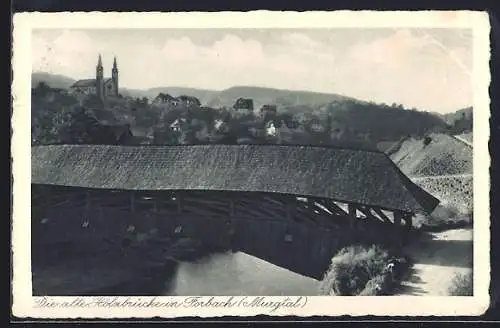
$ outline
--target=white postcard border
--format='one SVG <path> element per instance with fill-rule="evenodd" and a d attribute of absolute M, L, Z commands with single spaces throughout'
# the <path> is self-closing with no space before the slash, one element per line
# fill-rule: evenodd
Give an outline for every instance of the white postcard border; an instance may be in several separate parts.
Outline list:
<path fill-rule="evenodd" d="M 197 316 L 201 317 L 271 315 L 321 316 L 352 315 L 402 315 L 406 316 L 435 315 L 451 316 L 466 315 L 478 315 L 485 312 L 489 304 L 490 261 L 489 256 L 490 243 L 489 220 L 489 171 L 490 159 L 488 150 L 489 130 L 489 100 L 488 87 L 490 82 L 489 61 L 489 16 L 483 12 L 459 11 L 383 12 L 367 11 L 307 12 L 281 12 L 255 11 L 257 12 L 183 13 L 23 13 L 15 14 L 13 20 L 13 114 L 12 118 L 13 198 L 12 240 L 13 260 L 13 314 L 20 317 L 45 318 L 136 318 Z M 300 299 L 300 306 L 290 307 L 283 306 L 275 310 L 264 307 L 244 307 L 242 297 L 233 298 L 239 305 L 225 307 L 209 306 L 150 307 L 90 306 L 62 307 L 63 302 L 75 302 L 76 297 L 50 297 L 51 302 L 61 302 L 58 307 L 37 307 L 36 302 L 42 300 L 32 296 L 31 272 L 30 185 L 31 168 L 30 113 L 31 49 L 31 31 L 37 28 L 250 28 L 363 28 L 394 27 L 473 28 L 474 57 L 472 77 L 474 88 L 474 159 L 474 297 L 416 297 L 412 296 L 342 297 L 313 296 Z M 157 302 L 178 301 L 185 302 L 186 297 L 155 297 Z M 265 297 L 267 301 L 282 302 L 286 297 Z M 150 297 L 134 297 L 135 301 L 154 299 Z M 92 301 L 91 297 L 83 297 L 84 301 Z M 216 297 L 221 300 L 229 297 Z"/>

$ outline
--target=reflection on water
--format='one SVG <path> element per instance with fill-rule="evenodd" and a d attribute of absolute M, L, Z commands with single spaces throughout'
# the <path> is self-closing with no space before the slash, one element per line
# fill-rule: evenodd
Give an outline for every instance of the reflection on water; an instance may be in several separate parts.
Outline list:
<path fill-rule="evenodd" d="M 226 295 L 230 296 L 249 295 L 280 296 L 311 296 L 318 295 L 319 282 L 311 278 L 302 276 L 264 261 L 241 252 L 233 253 L 229 252 L 221 254 L 216 254 L 194 262 L 184 262 L 180 263 L 170 286 L 163 294 L 168 295 Z"/>

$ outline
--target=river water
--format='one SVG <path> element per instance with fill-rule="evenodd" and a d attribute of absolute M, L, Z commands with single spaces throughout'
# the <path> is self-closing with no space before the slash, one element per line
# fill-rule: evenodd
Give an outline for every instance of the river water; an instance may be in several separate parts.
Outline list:
<path fill-rule="evenodd" d="M 179 265 L 168 289 L 163 291 L 163 295 L 180 295 L 184 296 L 197 295 L 201 296 L 210 295 L 219 295 L 238 296 L 242 295 L 283 296 L 311 296 L 318 295 L 319 281 L 297 274 L 241 252 L 229 253 L 216 254 L 194 262 L 181 262 Z"/>

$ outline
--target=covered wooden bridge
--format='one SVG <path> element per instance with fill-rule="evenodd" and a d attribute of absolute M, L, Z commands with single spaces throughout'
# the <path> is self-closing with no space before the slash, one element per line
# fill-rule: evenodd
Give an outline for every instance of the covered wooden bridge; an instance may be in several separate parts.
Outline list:
<path fill-rule="evenodd" d="M 119 236 L 133 225 L 135 229 L 155 229 L 167 234 L 184 234 L 213 245 L 227 246 L 242 251 L 301 274 L 319 279 L 328 265 L 333 254 L 343 246 L 355 243 L 399 243 L 406 229 L 411 227 L 412 217 L 418 212 L 431 213 L 439 201 L 409 180 L 383 152 L 304 146 L 248 145 L 136 146 L 80 145 L 50 145 L 32 147 L 32 180 L 33 242 L 40 244 L 50 241 L 78 240 L 90 242 L 95 239 Z"/>

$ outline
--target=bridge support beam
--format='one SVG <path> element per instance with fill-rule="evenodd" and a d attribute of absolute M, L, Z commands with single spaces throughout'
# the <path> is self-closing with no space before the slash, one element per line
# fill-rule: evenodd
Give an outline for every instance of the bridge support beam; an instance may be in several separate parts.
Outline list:
<path fill-rule="evenodd" d="M 135 212 L 135 191 L 134 193 L 133 191 L 129 193 L 130 204 L 130 208 L 131 212 Z"/>
<path fill-rule="evenodd" d="M 345 215 L 349 214 L 347 213 L 339 206 L 333 201 L 329 201 L 331 202 L 328 202 L 328 206 L 327 208 L 335 213 L 335 214 L 340 215 Z"/>
<path fill-rule="evenodd" d="M 413 215 L 409 213 L 404 216 L 405 224 L 405 226 L 407 230 L 411 230 L 413 225 Z"/>
<path fill-rule="evenodd" d="M 175 196 L 175 198 L 177 206 L 177 212 L 180 213 L 182 212 L 183 208 L 182 202 L 182 198 L 180 193 L 176 193 Z"/>
<path fill-rule="evenodd" d="M 371 211 L 371 209 L 369 207 L 365 206 L 357 206 L 357 210 L 358 210 L 362 213 L 368 218 L 372 218 L 370 219 L 376 218 Z"/>
<path fill-rule="evenodd" d="M 373 209 L 378 216 L 385 222 L 388 223 L 392 223 L 388 216 L 384 213 L 383 213 L 381 209 L 377 207 L 373 207 Z"/>
<path fill-rule="evenodd" d="M 235 214 L 235 207 L 233 198 L 230 198 L 229 201 L 230 212 L 230 216 L 234 216 Z"/>
<path fill-rule="evenodd" d="M 405 237 L 406 233 L 405 234 L 406 227 L 402 225 L 402 220 L 406 219 L 405 218 L 405 213 L 404 213 L 400 211 L 395 211 L 394 214 L 394 220 L 396 235 L 396 241 L 398 245 L 399 246 L 403 246 L 405 241 Z"/>
<path fill-rule="evenodd" d="M 286 211 L 287 219 L 292 220 L 295 218 L 296 210 L 296 204 L 294 203 L 287 203 L 286 206 Z"/>
<path fill-rule="evenodd" d="M 394 224 L 396 227 L 400 227 L 401 226 L 401 222 L 403 217 L 402 213 L 399 211 L 395 211 L 393 215 L 394 215 Z"/>
<path fill-rule="evenodd" d="M 353 204 L 348 204 L 348 213 L 351 218 L 350 223 L 350 227 L 351 229 L 355 228 L 357 222 L 354 220 L 357 220 L 357 213 L 356 206 Z"/>
<path fill-rule="evenodd" d="M 86 190 L 85 193 L 85 207 L 88 211 L 91 208 L 92 204 L 91 198 L 91 194 L 89 190 Z"/>

